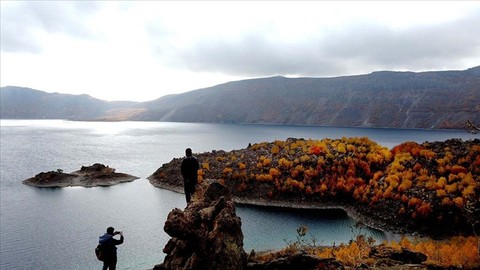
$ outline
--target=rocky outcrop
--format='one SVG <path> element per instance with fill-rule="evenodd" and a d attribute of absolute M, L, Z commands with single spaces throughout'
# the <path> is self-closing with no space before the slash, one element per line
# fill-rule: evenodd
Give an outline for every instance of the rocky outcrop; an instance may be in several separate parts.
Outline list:
<path fill-rule="evenodd" d="M 65 173 L 60 169 L 56 171 L 42 172 L 31 178 L 22 181 L 23 184 L 36 187 L 57 187 L 80 186 L 84 187 L 105 186 L 110 186 L 125 182 L 130 182 L 140 178 L 138 177 L 123 173 L 117 173 L 114 168 L 97 163 L 96 163 L 91 166 L 82 166 L 80 170 L 70 173 Z"/>
<path fill-rule="evenodd" d="M 162 251 L 167 254 L 163 263 L 155 266 L 154 270 L 179 269 L 221 269 L 230 270 L 244 269 L 246 265 L 246 254 L 243 248 L 243 235 L 241 229 L 241 221 L 235 212 L 235 207 L 232 201 L 227 188 L 219 183 L 212 183 L 204 189 L 200 188 L 195 195 L 192 201 L 184 210 L 174 209 L 170 212 L 164 227 L 165 232 L 172 237 Z"/>

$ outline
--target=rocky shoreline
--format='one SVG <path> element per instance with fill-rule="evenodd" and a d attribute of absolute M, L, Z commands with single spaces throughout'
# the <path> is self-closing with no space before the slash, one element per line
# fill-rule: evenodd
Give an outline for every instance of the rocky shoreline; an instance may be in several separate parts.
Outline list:
<path fill-rule="evenodd" d="M 31 178 L 22 181 L 23 184 L 35 187 L 44 188 L 55 188 L 79 186 L 82 187 L 95 187 L 99 186 L 104 187 L 126 182 L 131 182 L 137 179 L 141 179 L 138 177 L 123 173 L 117 173 L 114 168 L 97 163 L 96 163 L 91 166 L 82 166 L 80 170 L 70 173 L 65 173 L 61 170 L 45 172 L 42 172 Z"/>

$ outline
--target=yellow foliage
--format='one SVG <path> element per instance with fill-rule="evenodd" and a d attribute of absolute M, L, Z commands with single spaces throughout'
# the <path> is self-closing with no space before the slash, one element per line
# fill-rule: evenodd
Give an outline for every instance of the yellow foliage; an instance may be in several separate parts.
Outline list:
<path fill-rule="evenodd" d="M 279 170 L 278 170 L 274 168 L 270 168 L 269 173 L 273 178 L 274 176 L 274 178 L 279 176 L 280 174 Z"/>
<path fill-rule="evenodd" d="M 463 268 L 477 269 L 480 265 L 480 257 L 478 253 L 477 246 L 480 240 L 478 237 L 456 237 L 443 241 L 436 241 L 430 240 L 413 243 L 405 237 L 401 239 L 400 244 L 401 247 L 425 254 L 427 257 L 427 262 L 445 267 L 453 266 Z"/>
<path fill-rule="evenodd" d="M 373 245 L 374 240 L 370 239 L 366 239 L 364 235 L 358 235 L 354 241 L 351 241 L 349 245 L 345 245 L 341 244 L 338 248 L 333 251 L 334 257 L 345 265 L 355 268 L 359 267 L 363 264 L 367 264 L 369 258 L 369 254 Z"/>
<path fill-rule="evenodd" d="M 466 198 L 472 195 L 475 195 L 475 186 L 471 186 L 471 185 L 463 189 L 462 194 L 463 197 Z"/>
<path fill-rule="evenodd" d="M 447 181 L 445 177 L 440 177 L 436 183 L 436 189 L 444 189 L 447 183 Z"/>
<path fill-rule="evenodd" d="M 437 196 L 441 198 L 446 196 L 447 194 L 445 190 L 437 190 L 436 192 Z"/>
<path fill-rule="evenodd" d="M 412 187 L 412 181 L 407 179 L 404 179 L 398 188 L 399 193 L 400 192 L 403 192 L 407 190 Z"/>
<path fill-rule="evenodd" d="M 245 163 L 241 162 L 239 162 L 238 165 L 239 169 L 243 170 L 247 168 L 246 167 Z"/>
<path fill-rule="evenodd" d="M 278 166 L 281 167 L 288 169 L 291 168 L 292 164 L 292 162 L 288 160 L 287 159 L 283 157 L 278 160 Z"/>
<path fill-rule="evenodd" d="M 435 157 L 436 157 L 436 153 L 430 150 L 425 149 L 421 149 L 423 150 L 420 150 L 419 154 L 427 159 L 431 159 Z"/>
<path fill-rule="evenodd" d="M 260 182 L 270 182 L 274 180 L 272 176 L 269 174 L 259 174 L 255 176 L 256 180 Z"/>
<path fill-rule="evenodd" d="M 233 169 L 229 167 L 227 167 L 221 172 L 224 174 L 228 174 L 233 172 Z"/>
<path fill-rule="evenodd" d="M 346 148 L 345 144 L 341 143 L 340 142 L 337 146 L 337 151 L 340 153 L 346 153 Z"/>
<path fill-rule="evenodd" d="M 306 155 L 304 155 L 300 157 L 300 161 L 303 162 L 309 161 L 311 159 L 310 156 Z"/>
<path fill-rule="evenodd" d="M 271 164 L 271 160 L 267 158 L 265 158 L 262 163 L 263 166 L 266 167 L 264 166 L 269 166 Z"/>
<path fill-rule="evenodd" d="M 203 164 L 202 162 L 202 168 L 208 171 L 210 170 L 210 167 L 208 162 L 204 162 Z"/>

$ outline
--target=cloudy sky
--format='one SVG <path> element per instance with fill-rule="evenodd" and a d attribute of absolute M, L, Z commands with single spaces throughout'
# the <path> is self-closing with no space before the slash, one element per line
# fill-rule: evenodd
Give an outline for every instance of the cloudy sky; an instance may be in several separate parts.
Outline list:
<path fill-rule="evenodd" d="M 1 0 L 1 39 L 0 76 L 1 86 L 11 85 L 28 87 L 50 92 L 88 94 L 99 99 L 144 101 L 236 80 L 280 75 L 288 77 L 325 77 L 362 74 L 380 70 L 413 71 L 440 70 L 461 70 L 480 65 L 480 1 L 474 1 L 389 1 L 385 2 L 345 1 L 222 1 L 174 1 L 7 1 Z"/>

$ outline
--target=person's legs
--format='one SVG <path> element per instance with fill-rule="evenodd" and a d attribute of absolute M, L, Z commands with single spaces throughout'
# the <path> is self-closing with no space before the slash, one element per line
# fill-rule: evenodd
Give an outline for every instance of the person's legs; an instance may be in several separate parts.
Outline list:
<path fill-rule="evenodd" d="M 110 262 L 110 266 L 109 270 L 115 270 L 116 268 L 117 261 L 117 257 L 115 256 Z"/>
<path fill-rule="evenodd" d="M 117 259 L 116 256 L 114 257 L 110 257 L 105 259 L 104 262 L 102 270 L 115 270 L 116 268 Z"/>
<path fill-rule="evenodd" d="M 186 183 L 184 183 L 184 191 L 185 193 L 187 205 L 189 203 L 191 199 L 191 195 L 189 185 Z"/>
<path fill-rule="evenodd" d="M 190 186 L 190 197 L 192 198 L 195 192 L 196 188 L 195 182 L 194 184 L 193 182 Z"/>

